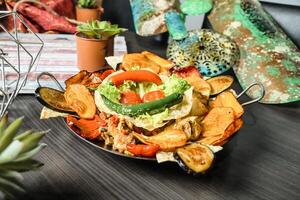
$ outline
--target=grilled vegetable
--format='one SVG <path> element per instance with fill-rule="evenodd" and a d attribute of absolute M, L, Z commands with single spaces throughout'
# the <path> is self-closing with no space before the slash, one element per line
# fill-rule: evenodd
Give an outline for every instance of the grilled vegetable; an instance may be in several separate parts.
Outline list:
<path fill-rule="evenodd" d="M 206 146 L 199 143 L 193 143 L 191 144 L 177 149 L 175 155 L 175 159 L 176 157 L 179 164 L 179 165 L 189 173 L 202 173 L 209 169 L 211 166 L 214 159 L 214 155 L 210 148 Z"/>
<path fill-rule="evenodd" d="M 80 84 L 71 84 L 67 89 L 64 95 L 67 103 L 81 118 L 88 119 L 93 119 L 96 113 L 96 106 L 93 98 L 91 94 L 88 89 L 84 86 Z"/>
<path fill-rule="evenodd" d="M 162 99 L 150 102 L 133 105 L 124 105 L 116 103 L 111 101 L 103 95 L 101 95 L 104 103 L 107 107 L 116 112 L 119 114 L 131 116 L 136 116 L 141 115 L 147 113 L 151 115 L 162 112 L 163 111 L 167 108 L 171 107 L 179 103 L 183 100 L 183 95 L 178 93 L 174 93 L 174 94 L 168 96 Z"/>
<path fill-rule="evenodd" d="M 60 112 L 72 114 L 76 114 L 74 110 L 69 106 L 65 99 L 64 94 L 63 92 L 51 88 L 45 87 L 40 87 L 36 89 L 35 94 L 38 101 L 43 105 L 52 110 Z"/>
<path fill-rule="evenodd" d="M 206 82 L 210 84 L 211 88 L 211 95 L 215 95 L 218 94 L 227 89 L 231 86 L 233 82 L 233 78 L 230 76 L 219 76 L 207 80 Z"/>
<path fill-rule="evenodd" d="M 149 157 L 154 157 L 159 149 L 160 149 L 159 145 L 155 144 L 146 145 L 144 144 L 127 144 L 127 149 L 128 151 L 136 156 Z"/>
<path fill-rule="evenodd" d="M 157 84 L 158 85 L 162 84 L 162 81 L 158 75 L 150 71 L 146 70 L 137 70 L 133 71 L 128 71 L 117 74 L 112 76 L 111 79 L 112 83 L 117 86 L 121 85 L 126 80 L 131 80 L 137 82 L 143 82 L 141 81 L 149 82 L 153 82 Z"/>
<path fill-rule="evenodd" d="M 163 151 L 174 151 L 176 148 L 184 146 L 187 142 L 188 139 L 186 134 L 181 130 L 169 129 L 171 130 L 166 130 L 153 136 L 147 136 L 140 134 L 137 133 L 133 133 L 134 136 L 143 143 L 146 144 L 155 144 L 159 145 L 160 149 Z"/>

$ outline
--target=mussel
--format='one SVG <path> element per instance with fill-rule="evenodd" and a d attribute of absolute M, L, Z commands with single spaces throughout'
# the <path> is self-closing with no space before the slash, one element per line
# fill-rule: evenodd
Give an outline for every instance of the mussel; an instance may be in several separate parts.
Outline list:
<path fill-rule="evenodd" d="M 70 108 L 66 101 L 64 96 L 64 92 L 52 88 L 44 87 L 40 87 L 36 89 L 35 94 L 37 99 L 41 104 L 50 109 L 59 112 L 66 113 L 74 115 L 77 115 L 72 108 Z"/>
<path fill-rule="evenodd" d="M 207 146 L 197 142 L 195 142 L 183 147 L 179 148 L 175 151 L 174 156 L 180 167 L 189 173 L 196 174 L 203 173 L 208 170 L 211 166 L 213 162 L 214 158 L 214 154 L 211 149 Z"/>

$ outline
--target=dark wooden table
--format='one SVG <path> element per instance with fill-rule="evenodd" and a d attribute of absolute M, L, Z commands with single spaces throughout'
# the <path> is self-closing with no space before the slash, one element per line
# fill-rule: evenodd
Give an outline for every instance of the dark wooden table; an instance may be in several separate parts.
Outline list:
<path fill-rule="evenodd" d="M 79 140 L 68 131 L 62 119 L 39 120 L 39 116 L 42 106 L 30 95 L 20 95 L 10 110 L 10 115 L 14 117 L 25 115 L 27 119 L 23 129 L 34 128 L 40 130 L 52 129 L 42 141 L 49 145 L 36 158 L 46 164 L 40 171 L 26 173 L 24 183 L 28 192 L 23 199 L 49 200 L 68 199 L 72 200 L 95 199 L 157 199 L 200 199 L 204 200 L 225 199 L 268 199 L 272 200 L 279 199 L 295 200 L 300 198 L 300 103 L 279 106 L 273 105 L 254 104 L 247 106 L 243 117 L 245 124 L 236 136 L 217 155 L 217 159 L 211 171 L 205 175 L 197 177 L 185 174 L 180 168 L 173 164 L 168 163 L 162 164 L 125 158 L 103 152 Z M 163 55 L 165 50 L 165 44 L 140 38 L 129 32 L 126 36 L 130 53 L 147 49 Z M 241 90 L 236 82 L 234 87 L 237 91 Z"/>

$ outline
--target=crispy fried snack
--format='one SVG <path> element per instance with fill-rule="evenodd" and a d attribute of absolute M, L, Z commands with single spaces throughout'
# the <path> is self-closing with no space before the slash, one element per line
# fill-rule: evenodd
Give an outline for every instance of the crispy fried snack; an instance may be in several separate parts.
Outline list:
<path fill-rule="evenodd" d="M 211 95 L 215 95 L 221 93 L 223 91 L 224 91 L 229 88 L 232 84 L 234 80 L 233 79 L 231 76 L 220 76 L 212 78 L 211 78 L 205 81 L 210 84 L 211 88 Z"/>
<path fill-rule="evenodd" d="M 168 71 L 174 66 L 174 63 L 173 62 L 158 56 L 157 55 L 152 53 L 148 51 L 143 51 L 142 54 L 143 55 L 147 57 L 147 58 L 160 66 L 160 73 Z"/>
<path fill-rule="evenodd" d="M 101 76 L 102 74 L 99 72 L 88 73 L 86 70 L 82 70 L 77 74 L 71 77 L 65 81 L 66 87 L 66 88 L 71 85 L 74 84 L 81 84 L 87 87 L 92 88 L 96 88 L 100 85 L 102 81 Z"/>
<path fill-rule="evenodd" d="M 67 103 L 80 117 L 80 118 L 89 119 L 93 119 L 96 113 L 96 107 L 95 102 L 93 97 L 89 91 L 84 85 L 78 84 L 73 84 L 68 86 L 66 90 L 64 95 Z"/>
<path fill-rule="evenodd" d="M 240 103 L 238 102 L 236 98 L 233 94 L 233 93 L 229 91 L 225 91 L 218 95 L 215 100 L 211 101 L 209 104 L 210 108 L 223 107 L 229 107 L 233 109 L 234 110 L 234 114 L 236 119 L 241 117 L 244 112 L 244 110 Z"/>

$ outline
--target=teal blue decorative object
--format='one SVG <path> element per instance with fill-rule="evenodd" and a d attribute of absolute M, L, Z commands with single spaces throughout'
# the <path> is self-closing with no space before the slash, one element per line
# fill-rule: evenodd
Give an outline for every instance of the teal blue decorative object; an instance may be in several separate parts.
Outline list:
<path fill-rule="evenodd" d="M 181 5 L 180 7 L 182 12 L 185 14 L 190 15 L 197 15 L 204 14 L 208 12 L 212 9 L 213 5 L 213 4 L 212 0 L 185 0 Z"/>
<path fill-rule="evenodd" d="M 188 37 L 182 40 L 170 40 L 167 50 L 167 57 L 175 63 L 177 67 L 196 66 L 202 75 L 211 77 L 216 76 L 223 73 L 232 67 L 236 65 L 239 59 L 239 50 L 236 44 L 231 40 L 227 37 L 211 30 L 205 29 L 200 30 L 188 31 Z"/>
<path fill-rule="evenodd" d="M 179 40 L 183 39 L 188 36 L 188 33 L 185 26 L 184 16 L 175 11 L 170 11 L 165 14 L 165 20 L 170 36 L 175 40 Z"/>

